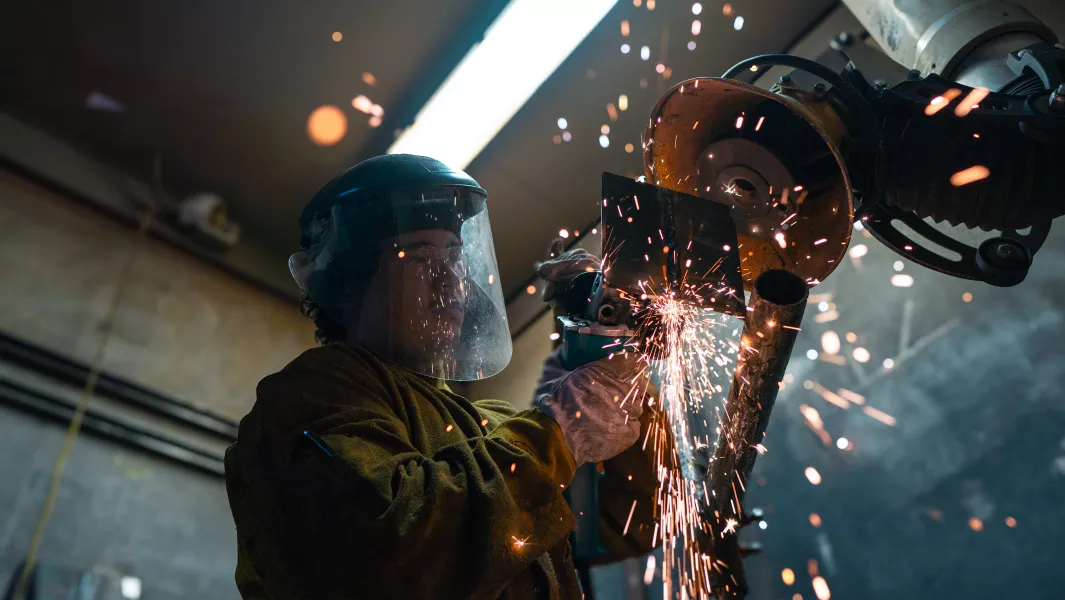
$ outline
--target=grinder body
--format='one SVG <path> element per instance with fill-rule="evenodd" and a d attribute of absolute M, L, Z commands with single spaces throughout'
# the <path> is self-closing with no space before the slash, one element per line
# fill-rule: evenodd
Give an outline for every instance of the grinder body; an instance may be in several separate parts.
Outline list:
<path fill-rule="evenodd" d="M 565 304 L 568 315 L 558 317 L 562 328 L 561 342 L 562 346 L 561 357 L 563 367 L 568 371 L 607 357 L 612 353 L 622 351 L 623 345 L 635 334 L 628 325 L 616 323 L 599 323 L 600 314 L 605 313 L 604 320 L 613 321 L 618 309 L 616 300 L 604 302 L 604 297 L 612 296 L 603 285 L 603 278 L 600 272 L 580 274 L 570 285 L 565 294 Z M 605 557 L 607 553 L 599 538 L 598 484 L 605 473 L 599 464 L 587 464 L 580 467 L 564 495 L 575 516 L 577 525 L 570 539 L 575 562 L 579 565 Z"/>

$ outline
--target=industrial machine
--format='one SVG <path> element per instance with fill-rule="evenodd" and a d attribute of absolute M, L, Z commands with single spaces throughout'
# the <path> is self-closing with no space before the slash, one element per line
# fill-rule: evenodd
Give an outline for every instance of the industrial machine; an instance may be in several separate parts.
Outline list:
<path fill-rule="evenodd" d="M 647 315 L 640 312 L 648 281 L 704 307 L 746 316 L 742 344 L 753 349 L 739 359 L 726 405 L 731 418 L 706 464 L 715 502 L 706 517 L 712 531 L 710 549 L 722 565 L 714 592 L 721 597 L 744 597 L 746 591 L 741 558 L 746 552 L 722 525 L 727 512 L 742 524 L 748 516 L 725 502 L 749 473 L 757 456 L 751 448 L 761 440 L 805 305 L 807 288 L 825 279 L 844 256 L 856 222 L 906 259 L 949 275 L 1007 287 L 1023 281 L 1054 220 L 1065 211 L 1065 47 L 1048 27 L 1020 5 L 1000 0 L 844 0 L 882 50 L 910 72 L 899 84 L 868 80 L 852 59 L 840 73 L 814 61 L 789 55 L 763 55 L 740 62 L 719 78 L 696 78 L 679 83 L 663 96 L 649 118 L 643 144 L 646 185 L 604 174 L 602 219 L 606 272 L 586 274 L 574 282 L 563 323 L 564 362 L 571 368 L 624 348 Z M 577 561 L 596 558 L 596 469 L 590 468 L 575 480 L 569 499 L 585 513 L 573 540 Z M 768 69 L 780 66 L 795 69 L 766 90 L 753 85 Z M 687 260 L 723 263 L 709 273 L 691 267 Z M 690 278 L 704 276 L 717 281 L 716 287 Z M 694 251 L 681 256 L 676 250 L 691 243 Z M 750 305 L 745 307 L 743 290 L 750 292 Z"/>
<path fill-rule="evenodd" d="M 747 281 L 765 268 L 787 268 L 813 282 L 823 280 L 837 265 L 846 247 L 853 221 L 860 221 L 882 243 L 912 261 L 947 274 L 1005 287 L 1022 282 L 1053 221 L 1065 210 L 1065 48 L 1045 25 L 1020 6 L 1004 1 L 938 0 L 907 2 L 896 0 L 850 0 L 846 3 L 885 51 L 910 71 L 908 79 L 893 86 L 866 79 L 852 60 L 839 74 L 811 60 L 785 55 L 763 55 L 740 62 L 719 78 L 697 78 L 682 82 L 665 94 L 653 111 L 643 140 L 647 181 L 732 206 L 742 253 L 755 253 L 744 265 Z M 952 235 L 942 224 L 998 232 L 974 247 Z M 796 69 L 766 91 L 751 84 L 774 65 Z"/>
<path fill-rule="evenodd" d="M 737 239 L 729 208 L 694 196 L 604 172 L 601 214 L 607 270 L 583 273 L 573 280 L 565 294 L 565 315 L 561 317 L 562 366 L 570 370 L 617 352 L 640 352 L 639 341 L 655 337 L 655 313 L 647 308 L 648 295 L 674 295 L 683 302 L 706 306 L 728 314 L 742 314 L 744 307 Z M 565 493 L 572 507 L 586 507 L 575 511 L 578 523 L 572 541 L 575 562 L 589 563 L 606 554 L 598 539 L 597 485 L 602 466 L 588 465 L 582 467 Z"/>
<path fill-rule="evenodd" d="M 741 558 L 755 550 L 740 545 L 737 532 L 726 525 L 729 520 L 742 524 L 757 520 L 742 507 L 736 482 L 742 490 L 755 462 L 781 378 L 788 362 L 805 306 L 809 283 L 789 270 L 773 269 L 759 271 L 753 281 L 746 281 L 741 266 L 751 256 L 741 257 L 739 240 L 729 206 L 674 190 L 604 172 L 601 216 L 604 244 L 604 270 L 577 275 L 565 293 L 561 343 L 563 366 L 570 370 L 617 352 L 648 352 L 648 346 L 664 346 L 660 304 L 665 299 L 746 319 L 740 353 L 726 406 L 730 416 L 714 448 L 693 448 L 688 438 L 676 441 L 692 471 L 707 474 L 714 494 L 699 501 L 704 505 L 701 551 L 718 557 L 727 567 L 715 570 L 715 585 L 724 591 L 745 589 Z M 586 568 L 606 554 L 598 535 L 598 481 L 604 473 L 602 465 L 583 465 L 564 494 L 576 514 L 577 525 L 571 539 L 574 559 L 586 584 L 586 597 L 591 597 Z M 750 290 L 750 303 L 745 301 L 744 287 Z"/>

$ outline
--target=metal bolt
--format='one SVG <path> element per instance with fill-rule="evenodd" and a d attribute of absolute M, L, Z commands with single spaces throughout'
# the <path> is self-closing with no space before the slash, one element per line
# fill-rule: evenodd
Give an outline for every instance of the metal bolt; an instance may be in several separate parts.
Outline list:
<path fill-rule="evenodd" d="M 820 82 L 815 84 L 813 89 L 815 93 L 821 94 L 826 93 L 827 87 L 824 83 L 820 83 Z"/>
<path fill-rule="evenodd" d="M 1022 49 L 1018 54 L 1018 56 L 1022 58 L 1027 56 L 1031 54 L 1032 53 L 1030 49 Z"/>
<path fill-rule="evenodd" d="M 908 77 L 911 80 L 917 80 L 921 79 L 921 72 L 918 70 L 914 69 L 909 72 Z"/>
<path fill-rule="evenodd" d="M 853 40 L 852 35 L 848 32 L 845 31 L 840 33 L 837 37 L 838 42 L 845 46 L 849 46 Z"/>
<path fill-rule="evenodd" d="M 999 241 L 994 242 L 989 249 L 988 258 L 992 260 L 994 265 L 1001 268 L 1010 269 L 1020 268 L 1026 266 L 1027 258 L 1018 246 L 1018 242 L 1008 239 L 1002 239 Z"/>
<path fill-rule="evenodd" d="M 976 254 L 976 266 L 984 275 L 983 280 L 993 285 L 1006 287 L 1018 284 L 1023 281 L 1031 264 L 1031 253 L 1021 242 L 1008 238 L 992 238 L 981 243 Z"/>
<path fill-rule="evenodd" d="M 789 75 L 783 75 L 779 78 L 778 83 L 781 85 L 790 85 L 792 82 L 792 77 Z"/>
<path fill-rule="evenodd" d="M 1054 110 L 1065 110 L 1065 84 L 1061 84 L 1051 95 L 1049 101 L 1050 108 Z"/>
<path fill-rule="evenodd" d="M 887 88 L 887 82 L 882 80 L 875 80 L 873 83 L 874 87 L 878 90 L 883 90 Z"/>

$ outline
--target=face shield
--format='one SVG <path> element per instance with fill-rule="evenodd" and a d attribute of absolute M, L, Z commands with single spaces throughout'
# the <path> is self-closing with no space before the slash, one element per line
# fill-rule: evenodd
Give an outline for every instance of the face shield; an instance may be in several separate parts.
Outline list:
<path fill-rule="evenodd" d="M 391 193 L 368 202 L 344 202 L 342 197 L 328 209 L 316 214 L 305 228 L 305 249 L 290 257 L 290 271 L 299 285 L 328 315 L 347 330 L 348 340 L 375 353 L 383 359 L 423 375 L 450 380 L 476 380 L 495 375 L 509 363 L 512 351 L 485 197 L 477 191 L 459 186 L 422 191 Z"/>

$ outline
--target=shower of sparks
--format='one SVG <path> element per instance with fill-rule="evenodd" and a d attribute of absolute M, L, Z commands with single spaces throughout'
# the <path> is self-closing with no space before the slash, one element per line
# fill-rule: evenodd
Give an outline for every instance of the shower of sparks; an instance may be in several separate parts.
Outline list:
<path fill-rule="evenodd" d="M 514 543 L 515 548 L 521 549 L 527 544 L 528 537 L 521 539 L 517 538 L 516 536 L 512 536 Z"/>
<path fill-rule="evenodd" d="M 734 532 L 743 518 L 743 507 L 732 501 L 732 511 L 714 516 L 706 465 L 720 439 L 729 435 L 723 407 L 732 366 L 741 347 L 735 342 L 741 328 L 736 319 L 699 306 L 737 292 L 720 283 L 689 284 L 686 273 L 700 263 L 677 257 L 675 265 L 681 266 L 679 280 L 640 280 L 640 295 L 628 298 L 633 304 L 633 312 L 645 314 L 631 342 L 620 342 L 639 352 L 660 392 L 654 423 L 641 444 L 655 459 L 658 486 L 654 504 L 656 519 L 653 543 L 663 551 L 660 568 L 649 562 L 647 579 L 660 572 L 666 596 L 703 600 L 712 598 L 711 590 L 726 565 L 712 558 L 709 545 L 714 537 Z M 641 377 L 619 405 L 642 399 Z M 673 245 L 658 246 L 659 238 L 647 240 L 666 255 L 677 253 Z M 605 271 L 609 269 L 611 240 L 606 241 Z M 709 273 L 691 271 L 692 276 L 704 280 Z M 634 199 L 625 210 L 637 212 Z"/>
<path fill-rule="evenodd" d="M 644 574 L 643 581 L 645 585 L 650 585 L 654 579 L 656 563 L 656 559 L 654 553 L 648 556 L 647 563 Z"/>
<path fill-rule="evenodd" d="M 724 317 L 698 308 L 697 296 L 691 288 L 680 287 L 680 292 L 662 292 L 645 282 L 644 288 L 647 306 L 659 319 L 656 332 L 646 332 L 645 358 L 653 367 L 660 385 L 664 421 L 656 432 L 652 449 L 658 465 L 659 492 L 656 499 L 659 518 L 657 542 L 661 542 L 664 549 L 662 571 L 664 589 L 678 589 L 689 598 L 709 598 L 712 563 L 706 549 L 701 548 L 700 540 L 714 533 L 703 511 L 709 504 L 704 485 L 697 486 L 690 462 L 714 443 L 707 434 L 694 432 L 695 426 L 712 413 L 720 426 L 720 398 L 713 402 L 723 388 L 713 383 L 711 376 L 726 377 L 724 367 L 733 362 L 734 348 L 714 336 L 711 329 L 723 324 Z M 673 433 L 676 448 L 668 448 L 667 426 Z M 676 298 L 678 293 L 694 295 L 687 303 Z"/>
<path fill-rule="evenodd" d="M 723 192 L 728 195 L 739 196 L 739 193 L 736 188 L 736 184 L 729 184 L 723 187 Z"/>

